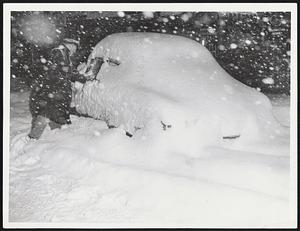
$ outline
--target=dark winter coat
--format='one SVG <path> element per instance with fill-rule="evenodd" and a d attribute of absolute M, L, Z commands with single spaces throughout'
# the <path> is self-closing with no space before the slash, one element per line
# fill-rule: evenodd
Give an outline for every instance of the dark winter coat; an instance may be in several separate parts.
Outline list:
<path fill-rule="evenodd" d="M 46 117 L 55 122 L 59 124 L 70 124 L 70 105 L 72 98 L 72 86 L 71 82 L 78 81 L 85 82 L 85 78 L 77 73 L 72 72 L 74 68 L 72 65 L 68 49 L 64 45 L 60 45 L 59 47 L 53 49 L 51 52 L 50 58 L 47 62 L 47 73 L 43 76 L 39 76 L 35 80 L 31 90 L 30 99 L 30 110 L 33 117 L 40 115 Z"/>

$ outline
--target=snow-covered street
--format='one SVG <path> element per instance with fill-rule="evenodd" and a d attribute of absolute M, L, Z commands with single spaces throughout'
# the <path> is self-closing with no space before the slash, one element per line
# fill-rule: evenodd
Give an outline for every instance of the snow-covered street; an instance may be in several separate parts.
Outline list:
<path fill-rule="evenodd" d="M 288 196 L 289 174 L 289 157 L 285 155 L 279 156 L 266 155 L 259 153 L 244 152 L 217 147 L 206 148 L 198 159 L 182 153 L 154 152 L 150 146 L 142 143 L 138 146 L 133 146 L 132 141 L 121 129 L 108 129 L 103 121 L 90 118 L 72 116 L 73 124 L 56 130 L 47 129 L 40 140 L 27 143 L 19 152 L 11 152 L 10 161 L 10 170 L 9 221 L 17 222 L 94 222 L 107 227 L 127 226 L 132 227 L 185 227 L 248 226 L 252 227 L 285 225 L 289 218 L 289 200 Z M 31 118 L 28 106 L 28 93 L 11 93 L 10 137 L 11 141 L 20 136 L 25 136 L 29 131 Z M 275 116 L 283 125 L 289 126 L 289 97 L 283 96 L 272 99 Z"/>

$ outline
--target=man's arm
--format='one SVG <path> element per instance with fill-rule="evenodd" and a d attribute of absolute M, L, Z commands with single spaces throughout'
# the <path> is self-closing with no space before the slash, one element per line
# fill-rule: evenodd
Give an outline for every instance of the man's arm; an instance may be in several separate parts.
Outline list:
<path fill-rule="evenodd" d="M 90 80 L 95 79 L 97 75 L 100 70 L 102 65 L 104 62 L 103 58 L 99 57 L 96 58 L 91 60 L 91 61 L 88 68 L 87 69 L 85 73 L 86 78 Z"/>
<path fill-rule="evenodd" d="M 69 71 L 69 67 L 67 63 L 66 64 L 62 53 L 59 49 L 53 49 L 51 52 L 50 59 L 48 63 L 50 69 L 52 73 L 63 74 L 67 73 Z"/>

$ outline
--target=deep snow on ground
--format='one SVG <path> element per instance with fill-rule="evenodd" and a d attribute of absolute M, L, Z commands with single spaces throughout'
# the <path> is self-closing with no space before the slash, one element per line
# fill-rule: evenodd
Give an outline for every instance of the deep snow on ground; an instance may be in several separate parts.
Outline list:
<path fill-rule="evenodd" d="M 266 96 L 236 81 L 223 70 L 204 47 L 186 38 L 148 33 L 125 33 L 110 36 L 98 43 L 88 60 L 87 67 L 93 57 L 102 57 L 105 61 L 97 76 L 97 80 L 89 81 L 84 85 L 78 85 L 73 99 L 78 111 L 95 118 L 72 116 L 72 125 L 55 130 L 46 130 L 40 140 L 21 144 L 30 128 L 30 115 L 28 111 L 28 93 L 11 94 L 11 127 L 9 220 L 16 222 L 94 222 L 109 227 L 117 226 L 204 227 L 234 226 L 239 227 L 277 226 L 287 224 L 289 216 L 289 97 L 270 96 L 274 108 Z M 222 140 L 223 136 L 241 135 L 236 139 Z M 120 65 L 111 64 L 106 60 L 118 60 Z M 172 127 L 163 129 L 162 122 Z M 132 133 L 133 137 L 126 136 L 125 131 Z M 108 124 L 117 127 L 108 130 Z"/>
<path fill-rule="evenodd" d="M 94 222 L 103 227 L 123 226 L 128 227 L 218 227 L 222 226 L 247 227 L 277 226 L 284 225 L 289 219 L 289 200 L 288 195 L 289 173 L 289 149 L 285 146 L 281 146 L 282 156 L 235 150 L 217 146 L 211 146 L 203 149 L 200 157 L 192 157 L 183 152 L 161 150 L 157 147 L 153 147 L 145 140 L 137 141 L 125 135 L 122 129 L 109 129 L 103 121 L 90 118 L 72 116 L 72 124 L 57 130 L 47 129 L 39 141 L 31 141 L 22 147 L 18 144 L 10 151 L 9 206 L 9 222 Z M 10 138 L 11 144 L 29 132 L 31 119 L 28 107 L 28 93 L 11 93 Z M 276 97 L 272 96 L 273 111 L 277 120 L 289 127 L 289 96 Z"/>

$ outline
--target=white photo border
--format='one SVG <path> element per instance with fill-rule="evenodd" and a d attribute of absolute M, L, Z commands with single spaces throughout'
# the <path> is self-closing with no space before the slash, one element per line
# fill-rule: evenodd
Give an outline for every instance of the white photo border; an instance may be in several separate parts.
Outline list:
<path fill-rule="evenodd" d="M 142 224 L 133 227 L 132 224 L 113 224 L 109 223 L 105 224 L 85 223 L 29 223 L 9 222 L 9 215 L 8 211 L 9 203 L 9 154 L 10 94 L 10 77 L 11 19 L 11 11 L 94 11 L 98 8 L 102 11 L 172 11 L 189 11 L 193 12 L 198 11 L 222 11 L 239 12 L 237 11 L 248 12 L 291 12 L 291 93 L 290 126 L 290 216 L 291 220 L 286 222 L 286 224 L 279 224 L 280 227 L 293 228 L 297 227 L 297 103 L 297 14 L 297 3 L 112 3 L 62 3 L 13 3 L 15 4 L 4 3 L 3 6 L 3 227 L 6 228 L 123 228 L 127 227 L 134 228 L 158 228 L 156 227 L 146 227 Z M 162 228 L 168 228 L 172 226 L 161 227 Z M 179 229 L 185 227 L 175 227 Z"/>

